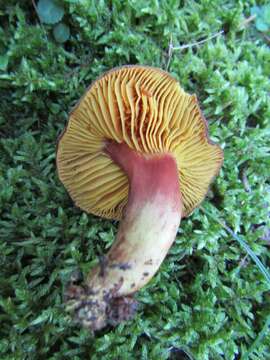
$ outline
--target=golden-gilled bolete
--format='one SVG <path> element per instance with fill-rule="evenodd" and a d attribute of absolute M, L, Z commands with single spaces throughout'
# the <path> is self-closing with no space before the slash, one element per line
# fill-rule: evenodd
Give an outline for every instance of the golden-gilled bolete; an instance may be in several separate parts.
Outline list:
<path fill-rule="evenodd" d="M 206 121 L 199 108 L 196 96 L 185 93 L 176 80 L 165 71 L 151 67 L 134 65 L 117 68 L 106 73 L 95 81 L 71 112 L 68 124 L 58 142 L 57 163 L 59 176 L 77 206 L 88 212 L 108 218 L 121 220 L 116 239 L 107 255 L 89 274 L 83 286 L 71 285 L 68 292 L 68 305 L 74 310 L 77 319 L 85 326 L 94 330 L 100 329 L 107 324 L 114 324 L 131 317 L 135 310 L 136 303 L 131 296 L 149 281 L 159 268 L 174 240 L 182 217 L 188 215 L 205 198 L 210 182 L 219 170 L 223 160 L 223 153 L 220 147 L 209 140 Z"/>

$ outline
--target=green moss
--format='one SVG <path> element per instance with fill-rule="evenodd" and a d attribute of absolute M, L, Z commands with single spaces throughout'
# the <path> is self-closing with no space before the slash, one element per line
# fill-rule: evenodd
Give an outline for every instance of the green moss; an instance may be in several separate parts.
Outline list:
<path fill-rule="evenodd" d="M 7 6 L 0 5 L 0 99 L 0 302 L 0 358 L 4 360 L 43 359 L 172 359 L 178 356 L 203 360 L 236 359 L 250 347 L 263 327 L 270 310 L 269 285 L 256 265 L 246 254 L 245 250 L 214 220 L 199 209 L 183 222 L 175 243 L 157 275 L 137 296 L 142 305 L 134 320 L 114 328 L 106 328 L 95 336 L 76 326 L 65 312 L 62 304 L 64 289 L 73 270 L 79 268 L 85 272 L 112 243 L 118 224 L 85 214 L 75 207 L 57 177 L 55 162 L 56 139 L 67 122 L 67 114 L 92 80 L 109 68 L 127 63 L 138 63 L 166 68 L 168 47 L 171 36 L 175 46 L 201 40 L 224 28 L 227 34 L 196 47 L 174 52 L 170 64 L 170 71 L 188 92 L 196 92 L 209 123 L 211 138 L 223 145 L 225 153 L 224 165 L 203 206 L 215 210 L 237 234 L 241 234 L 254 253 L 269 267 L 269 242 L 262 239 L 269 224 L 270 113 L 269 96 L 270 51 L 266 41 L 251 22 L 245 30 L 239 30 L 239 25 L 249 14 L 254 1 L 231 2 L 202 0 L 198 2 L 160 1 L 60 1 L 65 10 L 64 19 L 71 31 L 69 40 L 61 45 L 55 42 L 51 25 L 41 25 L 31 1 L 12 1 Z M 270 335 L 266 327 L 250 359 L 269 359 Z"/>

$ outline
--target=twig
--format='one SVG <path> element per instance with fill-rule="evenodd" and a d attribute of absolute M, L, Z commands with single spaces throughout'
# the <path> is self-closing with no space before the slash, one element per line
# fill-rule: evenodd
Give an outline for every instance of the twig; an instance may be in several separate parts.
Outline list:
<path fill-rule="evenodd" d="M 189 48 L 200 45 L 211 40 L 212 39 L 222 35 L 223 33 L 224 35 L 224 30 L 222 30 L 217 33 L 214 34 L 207 38 L 200 41 L 189 44 L 187 44 L 177 47 L 173 47 L 172 50 L 182 50 L 188 48 Z"/>
<path fill-rule="evenodd" d="M 173 47 L 172 50 L 181 50 L 192 47 L 200 45 L 224 34 L 225 34 L 225 31 L 223 30 L 220 31 L 214 34 L 207 38 L 200 41 L 189 44 L 187 44 L 177 47 Z M 256 18 L 256 15 L 252 15 L 244 20 L 241 24 L 240 22 L 239 29 L 240 29 L 243 27 L 245 27 L 252 21 Z"/>
<path fill-rule="evenodd" d="M 181 50 L 198 46 L 207 42 L 222 35 L 225 35 L 225 32 L 226 31 L 222 30 L 200 41 L 175 47 L 173 45 L 172 40 L 172 36 L 171 36 L 167 54 L 168 58 L 167 64 L 166 66 L 166 70 L 168 70 L 173 53 L 174 50 Z M 243 22 L 239 24 L 239 30 L 241 30 L 245 27 L 256 18 L 256 15 L 252 15 L 244 20 Z M 268 42 L 270 39 L 268 36 L 267 38 Z"/>
<path fill-rule="evenodd" d="M 167 55 L 168 59 L 166 67 L 166 71 L 168 71 L 169 65 L 172 57 L 174 46 L 173 48 L 172 36 L 171 34 L 170 39 L 170 41 L 168 49 L 168 51 Z"/>
<path fill-rule="evenodd" d="M 242 258 L 239 264 L 239 267 L 240 269 L 246 265 L 246 259 L 248 258 L 248 254 L 247 254 L 243 257 L 245 258 Z"/>
<path fill-rule="evenodd" d="M 188 48 L 189 48 L 200 45 L 206 42 L 223 34 L 225 30 L 221 30 L 221 31 L 203 40 L 189 44 L 187 44 L 177 47 L 173 47 L 172 36 L 171 34 L 167 55 L 168 59 L 166 66 L 166 71 L 168 71 L 171 60 L 173 53 L 174 50 L 182 50 Z"/>
<path fill-rule="evenodd" d="M 265 34 L 263 34 L 264 39 L 267 40 L 268 43 L 270 43 L 270 37 Z"/>
<path fill-rule="evenodd" d="M 256 18 L 256 14 L 253 15 L 247 18 L 241 23 L 240 22 L 239 28 L 242 29 L 240 28 L 245 27 Z"/>

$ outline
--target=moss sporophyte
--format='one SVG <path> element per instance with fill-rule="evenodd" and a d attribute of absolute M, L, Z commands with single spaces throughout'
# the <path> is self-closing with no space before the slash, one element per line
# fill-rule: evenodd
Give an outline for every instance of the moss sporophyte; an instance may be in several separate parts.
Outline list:
<path fill-rule="evenodd" d="M 125 66 L 109 71 L 94 82 L 70 114 L 69 121 L 58 142 L 57 163 L 59 176 L 77 206 L 86 211 L 107 218 L 120 220 L 120 226 L 114 243 L 102 262 L 90 271 L 82 286 L 71 285 L 67 292 L 67 306 L 73 309 L 76 319 L 85 326 L 93 330 L 98 330 L 109 324 L 115 324 L 131 318 L 136 311 L 137 303 L 133 296 L 140 289 L 152 278 L 159 268 L 174 241 L 181 219 L 189 215 L 204 199 L 210 183 L 221 167 L 223 160 L 223 153 L 220 147 L 209 140 L 206 120 L 200 111 L 196 96 L 187 94 L 170 74 L 157 68 L 142 66 Z"/>

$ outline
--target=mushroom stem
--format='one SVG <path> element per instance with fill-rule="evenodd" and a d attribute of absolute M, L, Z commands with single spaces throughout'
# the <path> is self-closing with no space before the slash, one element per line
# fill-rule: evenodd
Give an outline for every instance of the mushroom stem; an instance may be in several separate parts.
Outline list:
<path fill-rule="evenodd" d="M 103 151 L 127 174 L 129 182 L 129 193 L 128 202 L 114 243 L 103 261 L 92 270 L 87 277 L 84 287 L 77 287 L 71 286 L 68 293 L 68 297 L 77 318 L 83 325 L 94 330 L 102 329 L 106 324 L 115 324 L 132 317 L 136 309 L 136 301 L 131 297 L 134 293 L 148 283 L 159 268 L 174 240 L 180 223 L 182 206 L 176 162 L 174 158 L 169 154 L 142 155 L 129 148 L 126 144 L 107 141 Z"/>

